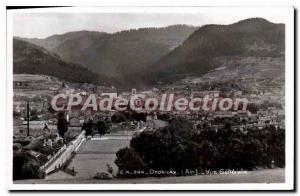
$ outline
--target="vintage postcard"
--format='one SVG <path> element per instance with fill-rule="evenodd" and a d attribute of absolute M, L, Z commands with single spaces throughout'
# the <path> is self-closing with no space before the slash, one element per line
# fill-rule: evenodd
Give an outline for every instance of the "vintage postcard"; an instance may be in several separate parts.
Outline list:
<path fill-rule="evenodd" d="M 294 9 L 290 7 L 73 7 L 21 8 L 8 7 L 7 12 L 7 51 L 8 125 L 7 129 L 8 153 L 9 189 L 14 190 L 294 190 Z"/>

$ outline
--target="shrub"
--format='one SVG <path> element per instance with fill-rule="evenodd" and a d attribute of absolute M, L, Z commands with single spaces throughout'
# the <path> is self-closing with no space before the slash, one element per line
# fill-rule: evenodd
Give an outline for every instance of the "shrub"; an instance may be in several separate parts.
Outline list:
<path fill-rule="evenodd" d="M 17 152 L 19 153 L 14 153 L 13 160 L 13 180 L 28 179 L 33 179 L 42 178 L 43 176 L 40 171 L 39 168 L 40 166 L 38 160 L 33 156 L 27 152 Z"/>
<path fill-rule="evenodd" d="M 58 113 L 57 125 L 57 129 L 60 136 L 61 137 L 64 139 L 65 139 L 65 136 L 64 136 L 68 129 L 68 124 L 64 113 L 63 112 L 59 112 L 61 113 Z"/>
<path fill-rule="evenodd" d="M 118 123 L 126 121 L 126 117 L 123 113 L 119 112 L 114 114 L 113 115 L 111 119 L 112 122 L 114 123 Z"/>
<path fill-rule="evenodd" d="M 133 177 L 134 175 L 134 171 L 143 170 L 144 168 L 144 164 L 142 160 L 136 152 L 131 148 L 126 147 L 126 148 L 121 149 L 116 153 L 116 157 L 115 164 L 118 166 L 119 170 L 119 175 L 122 177 Z"/>

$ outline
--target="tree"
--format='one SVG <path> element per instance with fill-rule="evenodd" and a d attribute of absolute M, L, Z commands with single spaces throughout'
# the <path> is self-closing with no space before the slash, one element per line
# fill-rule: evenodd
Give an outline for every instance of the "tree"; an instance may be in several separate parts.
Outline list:
<path fill-rule="evenodd" d="M 115 163 L 118 167 L 119 169 L 119 173 L 118 175 L 125 177 L 133 177 L 134 175 L 134 171 L 142 171 L 145 167 L 145 166 L 142 160 L 139 156 L 132 148 L 126 147 L 124 148 L 119 150 L 116 154 L 116 158 Z"/>
<path fill-rule="evenodd" d="M 146 122 L 146 115 L 147 117 L 146 113 L 139 113 L 135 111 L 130 111 L 129 114 L 129 118 L 136 121 L 142 121 Z"/>
<path fill-rule="evenodd" d="M 98 132 L 100 135 L 100 137 L 103 135 L 107 132 L 109 127 L 107 122 L 106 122 L 102 120 L 98 120 L 97 124 L 97 128 Z"/>
<path fill-rule="evenodd" d="M 84 122 L 82 129 L 86 131 L 85 134 L 86 136 L 91 135 L 93 136 L 93 123 L 92 119 L 90 119 L 86 122 Z"/>
<path fill-rule="evenodd" d="M 140 156 L 147 167 L 151 169 L 162 169 L 166 170 L 173 169 L 180 172 L 184 169 L 195 169 L 197 165 L 198 159 L 197 148 L 197 144 L 192 141 L 192 127 L 191 123 L 187 120 L 181 118 L 177 118 L 171 122 L 171 124 L 165 127 L 154 132 L 150 131 L 145 131 L 141 133 L 135 137 L 131 140 L 130 145 Z"/>
<path fill-rule="evenodd" d="M 65 139 L 65 133 L 66 133 L 68 129 L 68 125 L 67 121 L 63 112 L 59 112 L 61 113 L 58 113 L 58 119 L 57 126 L 58 132 L 61 138 L 62 137 L 64 141 Z"/>
<path fill-rule="evenodd" d="M 198 164 L 200 164 L 196 167 L 202 171 L 206 170 L 207 169 L 215 169 L 215 166 L 218 159 L 217 158 L 219 155 L 217 150 L 214 146 L 212 142 L 207 140 L 202 140 L 202 142 L 200 143 L 198 148 L 199 160 Z"/>
<path fill-rule="evenodd" d="M 119 112 L 114 114 L 113 115 L 111 119 L 113 123 L 118 123 L 126 121 L 126 117 L 123 113 Z"/>
<path fill-rule="evenodd" d="M 43 176 L 39 169 L 40 166 L 38 160 L 28 152 L 15 152 L 13 156 L 13 180 L 28 179 L 35 179 L 42 178 Z"/>

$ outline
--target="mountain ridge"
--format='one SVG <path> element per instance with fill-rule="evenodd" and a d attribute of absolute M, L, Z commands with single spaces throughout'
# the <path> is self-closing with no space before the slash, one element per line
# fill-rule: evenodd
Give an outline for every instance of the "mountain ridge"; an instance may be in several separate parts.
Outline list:
<path fill-rule="evenodd" d="M 142 71 L 162 56 L 183 42 L 187 37 L 191 33 L 199 27 L 195 27 L 186 25 L 174 25 L 160 28 L 143 28 L 120 31 L 115 33 L 94 32 L 87 31 L 71 32 L 59 35 L 55 35 L 42 39 L 32 39 L 20 38 L 26 41 L 36 44 L 58 54 L 62 58 L 70 62 L 74 62 L 82 65 L 92 71 L 110 76 L 118 76 L 123 75 L 124 72 L 127 73 Z"/>
<path fill-rule="evenodd" d="M 103 75 L 96 74 L 85 68 L 80 65 L 68 62 L 63 61 L 58 55 L 47 50 L 46 49 L 20 39 L 14 38 L 13 41 L 13 73 L 15 74 L 19 73 L 36 74 L 42 74 L 52 76 L 68 81 L 83 83 L 109 84 L 111 79 Z"/>
<path fill-rule="evenodd" d="M 273 56 L 284 56 L 285 41 L 284 28 L 284 24 L 275 24 L 261 18 L 251 18 L 228 25 L 205 25 L 201 27 L 194 32 L 184 41 L 182 45 L 176 48 L 153 64 L 154 70 L 151 71 L 149 78 L 159 79 L 168 75 L 187 74 L 193 73 L 202 74 L 217 67 L 214 58 L 221 56 L 256 56 L 260 57 Z M 155 77 L 156 74 L 159 77 Z"/>
<path fill-rule="evenodd" d="M 158 28 L 143 28 L 123 31 L 112 34 L 101 32 L 79 31 L 81 32 L 70 32 L 66 34 L 49 36 L 51 39 L 55 39 L 59 36 L 67 36 L 59 40 L 59 44 L 55 49 L 56 55 L 64 61 L 73 62 L 84 67 L 88 70 L 103 75 L 107 75 L 106 79 L 113 80 L 116 85 L 121 86 L 147 87 L 156 84 L 160 81 L 173 81 L 189 75 L 201 75 L 213 70 L 223 63 L 219 61 L 224 57 L 231 59 L 250 57 L 264 58 L 265 57 L 284 57 L 285 43 L 284 24 L 278 23 L 274 23 L 262 18 L 250 18 L 227 25 L 208 24 L 194 29 L 185 29 L 186 25 L 175 25 L 170 27 Z M 82 65 L 80 61 L 87 62 L 97 62 L 89 66 L 94 66 L 98 69 L 91 69 L 86 65 Z M 176 36 L 169 32 L 177 32 Z M 67 56 L 70 58 L 64 58 L 60 56 Z M 55 54 L 52 50 L 50 54 Z M 187 38 L 181 41 L 183 37 Z"/>

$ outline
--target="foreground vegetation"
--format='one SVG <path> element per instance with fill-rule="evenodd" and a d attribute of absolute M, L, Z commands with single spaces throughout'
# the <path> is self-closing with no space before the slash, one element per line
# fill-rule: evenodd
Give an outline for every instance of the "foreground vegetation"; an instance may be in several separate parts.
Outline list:
<path fill-rule="evenodd" d="M 117 157 L 115 162 L 122 174 L 118 173 L 122 177 L 128 177 L 145 176 L 138 171 L 161 170 L 168 171 L 172 170 L 176 171 L 176 175 L 182 175 L 184 170 L 196 170 L 200 171 L 225 169 L 244 170 L 252 170 L 259 167 L 262 168 L 285 167 L 285 130 L 270 126 L 260 130 L 254 129 L 233 131 L 230 125 L 226 124 L 223 128 L 217 131 L 208 129 L 200 131 L 193 130 L 192 124 L 188 120 L 182 119 L 176 119 L 171 122 L 169 126 L 154 131 L 146 131 L 141 133 L 132 139 L 129 147 L 121 149 L 117 152 Z"/>

